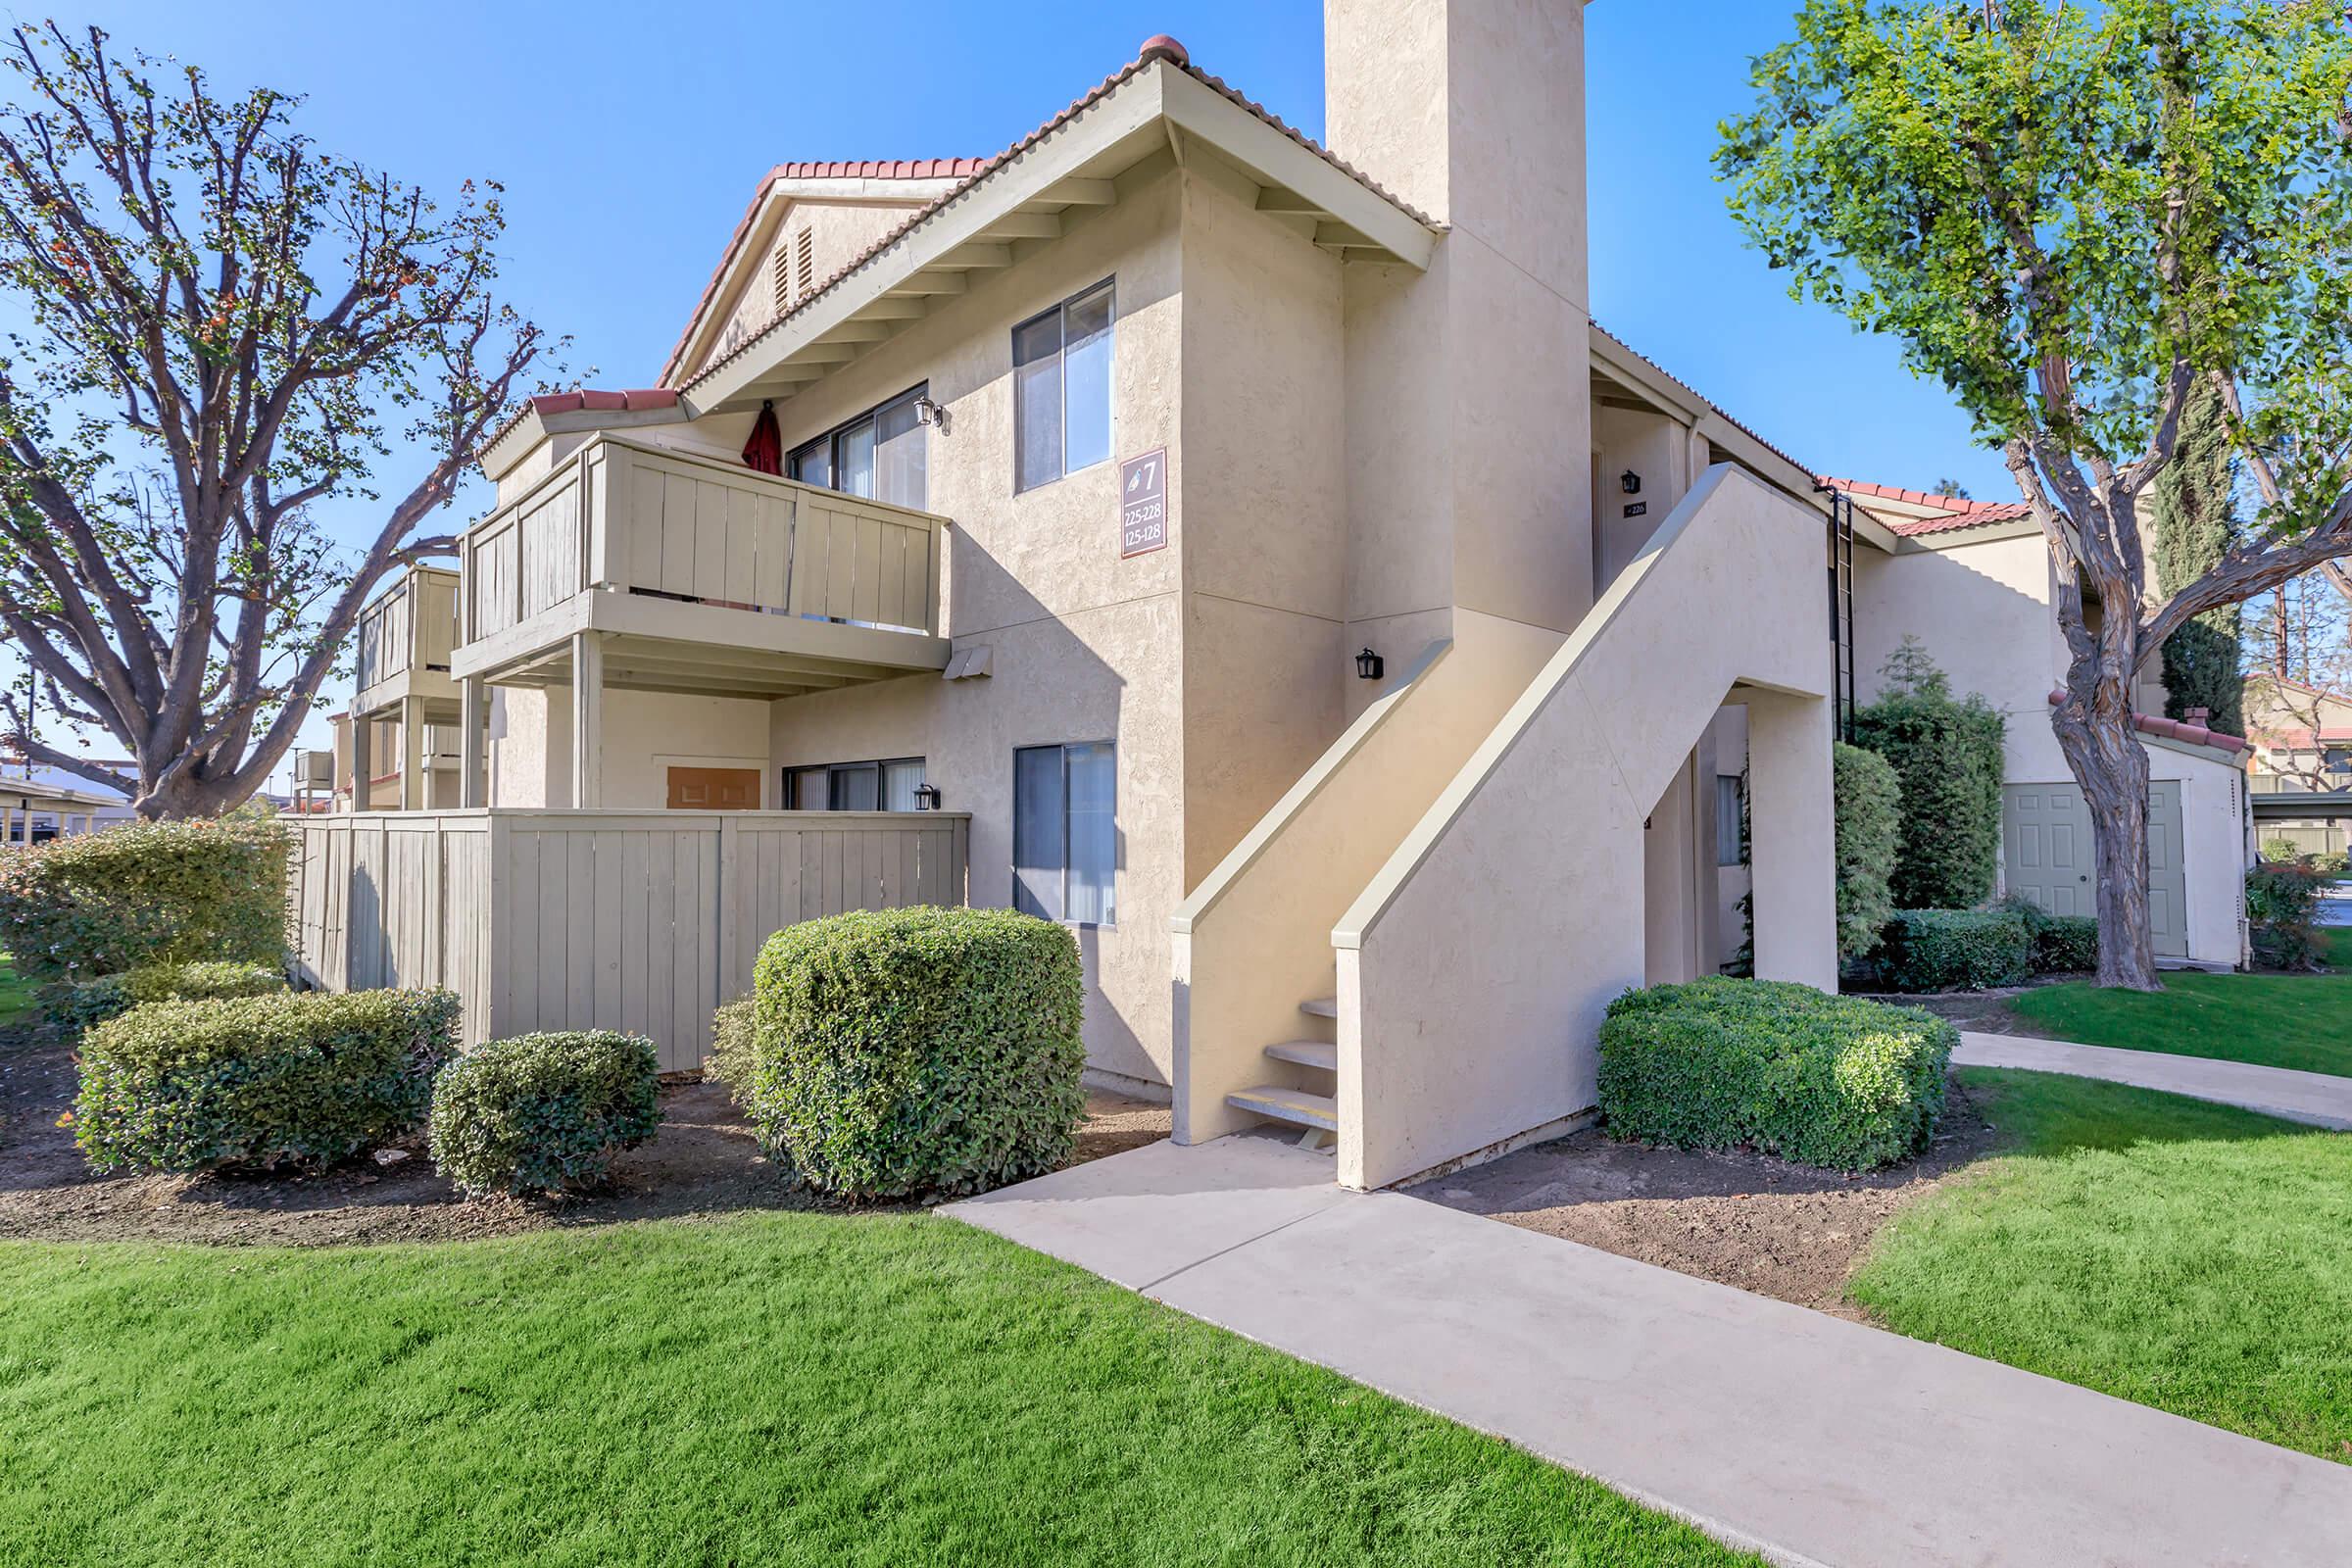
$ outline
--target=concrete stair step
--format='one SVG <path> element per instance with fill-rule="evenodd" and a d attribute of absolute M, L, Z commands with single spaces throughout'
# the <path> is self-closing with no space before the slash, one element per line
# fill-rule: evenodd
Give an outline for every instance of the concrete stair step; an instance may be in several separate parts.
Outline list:
<path fill-rule="evenodd" d="M 1227 1095 L 1227 1103 L 1270 1120 L 1298 1127 L 1337 1132 L 1337 1102 L 1332 1098 L 1278 1086 L 1261 1086 Z"/>
<path fill-rule="evenodd" d="M 1337 1020 L 1338 1012 L 1336 997 L 1302 1002 L 1299 1006 L 1300 1012 L 1312 1016 Z"/>
<path fill-rule="evenodd" d="M 1266 1046 L 1263 1054 L 1273 1059 L 1299 1064 L 1326 1071 L 1337 1071 L 1337 1048 L 1335 1043 L 1310 1040 L 1296 1040 Z"/>

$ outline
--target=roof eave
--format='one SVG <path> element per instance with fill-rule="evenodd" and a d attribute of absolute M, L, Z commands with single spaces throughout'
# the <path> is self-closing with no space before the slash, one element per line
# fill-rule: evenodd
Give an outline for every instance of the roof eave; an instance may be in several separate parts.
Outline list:
<path fill-rule="evenodd" d="M 1171 62 L 1153 58 L 1070 116 L 998 161 L 851 267 L 801 306 L 684 386 L 685 399 L 696 416 L 748 406 L 822 378 L 913 319 L 884 301 L 925 300 L 965 291 L 964 273 L 985 265 L 1009 265 L 1010 247 L 991 242 L 991 230 L 1024 213 L 1114 200 L 1109 178 L 1166 145 L 1170 125 L 1204 144 L 1268 187 L 1297 195 L 1349 233 L 1341 254 L 1374 255 L 1425 270 L 1434 254 L 1440 231 Z M 888 320 L 882 338 L 865 331 L 828 341 L 864 314 Z M 975 266 L 971 255 L 985 249 L 989 260 Z"/>

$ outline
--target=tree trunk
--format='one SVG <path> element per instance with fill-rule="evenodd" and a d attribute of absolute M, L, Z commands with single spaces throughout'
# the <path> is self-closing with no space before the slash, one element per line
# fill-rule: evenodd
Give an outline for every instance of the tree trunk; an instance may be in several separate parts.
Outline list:
<path fill-rule="evenodd" d="M 2098 960 L 2095 983 L 2101 987 L 2150 991 L 2160 990 L 2154 956 L 2148 888 L 2148 761 L 2136 734 L 2130 705 L 2131 664 L 2114 668 L 2129 653 L 2104 647 L 2098 656 L 2074 660 L 2065 696 L 2053 724 L 2071 771 L 2083 792 L 2093 830 L 2097 878 Z"/>

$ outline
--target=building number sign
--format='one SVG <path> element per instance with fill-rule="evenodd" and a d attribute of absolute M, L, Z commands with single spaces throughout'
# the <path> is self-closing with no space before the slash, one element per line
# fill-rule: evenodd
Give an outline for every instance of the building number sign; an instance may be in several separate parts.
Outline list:
<path fill-rule="evenodd" d="M 1119 518 L 1121 558 L 1126 559 L 1164 549 L 1167 544 L 1165 448 L 1123 461 L 1119 467 L 1120 490 Z"/>

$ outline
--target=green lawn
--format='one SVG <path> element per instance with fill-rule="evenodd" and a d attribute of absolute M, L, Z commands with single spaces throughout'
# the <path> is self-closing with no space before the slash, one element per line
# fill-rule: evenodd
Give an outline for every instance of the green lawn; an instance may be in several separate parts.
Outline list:
<path fill-rule="evenodd" d="M 2033 1073 L 1970 1070 L 1961 1075 L 2014 1148 L 1892 1219 L 1854 1277 L 1850 1294 L 1899 1331 L 2338 1461 L 2352 1457 L 2352 1136 L 2306 1129 L 2223 1106 L 2098 1082 Z"/>
<path fill-rule="evenodd" d="M 2009 1006 L 2039 1034 L 2081 1044 L 2161 1052 L 2352 1076 L 2352 930 L 2334 929 L 2325 933 L 2336 973 L 2325 975 L 2242 975 L 2179 972 L 2166 974 L 2162 993 L 2105 991 L 2080 981 L 2029 991 L 2013 999 Z"/>
<path fill-rule="evenodd" d="M 783 1214 L 642 1224 L 445 1246 L 300 1250 L 10 1244 L 0 1254 L 0 1564 L 719 1564 L 1126 1563 L 1715 1565 L 1753 1562 L 1598 1487 L 1491 1441 L 940 1217 Z"/>
<path fill-rule="evenodd" d="M 18 976 L 8 954 L 0 951 L 0 1027 L 15 1021 L 31 1007 L 31 987 Z"/>

